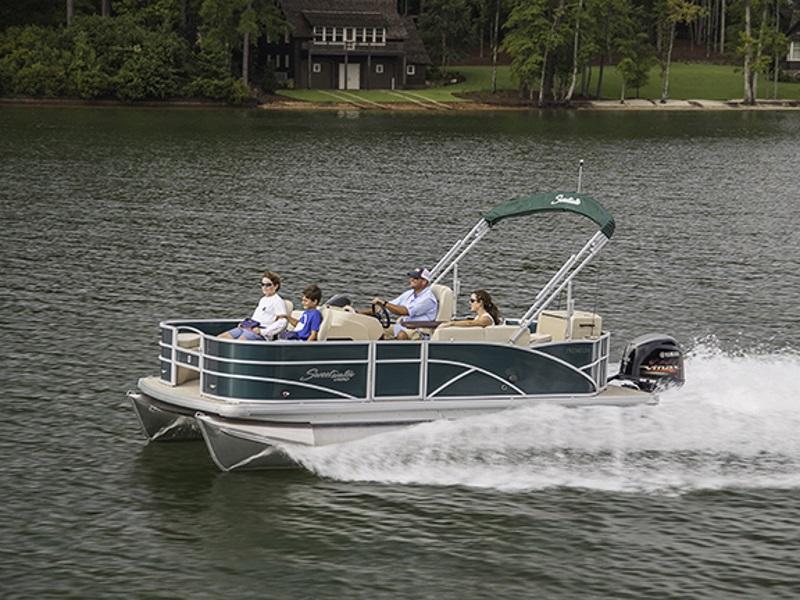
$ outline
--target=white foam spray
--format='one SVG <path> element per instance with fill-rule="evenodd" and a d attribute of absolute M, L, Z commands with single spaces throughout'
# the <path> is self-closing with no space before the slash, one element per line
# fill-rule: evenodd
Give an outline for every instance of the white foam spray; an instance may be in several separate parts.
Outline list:
<path fill-rule="evenodd" d="M 518 409 L 452 421 L 437 421 L 349 443 L 317 448 L 289 446 L 284 449 L 308 469 L 324 477 L 346 480 L 435 485 L 456 485 L 514 491 L 569 487 L 625 492 L 678 494 L 693 490 L 735 488 L 800 488 L 800 355 L 793 352 L 732 356 L 707 345 L 701 345 L 686 359 L 687 383 L 683 388 L 666 392 L 658 406 L 627 408 L 603 407 L 574 409 L 552 406 Z"/>

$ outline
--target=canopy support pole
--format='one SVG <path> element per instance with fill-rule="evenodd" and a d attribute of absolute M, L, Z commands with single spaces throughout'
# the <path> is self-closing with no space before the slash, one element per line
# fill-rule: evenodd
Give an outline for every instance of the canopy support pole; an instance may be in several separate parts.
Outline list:
<path fill-rule="evenodd" d="M 433 284 L 437 283 L 447 275 L 474 246 L 483 237 L 489 232 L 490 226 L 486 220 L 481 219 L 470 231 L 465 237 L 458 240 L 442 258 L 437 263 L 431 271 L 432 281 Z"/>
<path fill-rule="evenodd" d="M 537 295 L 535 301 L 522 318 L 519 327 L 509 340 L 513 345 L 523 333 L 557 297 L 558 295 L 593 258 L 610 239 L 598 230 L 577 254 L 572 255 L 541 290 Z"/>

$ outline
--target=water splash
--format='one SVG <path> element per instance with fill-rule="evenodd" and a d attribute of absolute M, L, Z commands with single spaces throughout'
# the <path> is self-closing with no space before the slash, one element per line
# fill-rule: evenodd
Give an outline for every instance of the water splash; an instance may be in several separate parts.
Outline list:
<path fill-rule="evenodd" d="M 734 356 L 720 352 L 714 345 L 700 344 L 687 358 L 687 383 L 683 388 L 665 393 L 659 406 L 630 408 L 603 407 L 574 409 L 552 406 L 520 409 L 454 421 L 438 421 L 345 444 L 315 448 L 288 446 L 284 449 L 298 462 L 319 475 L 334 479 L 433 485 L 456 485 L 514 491 L 569 487 L 614 491 L 674 494 L 695 490 L 731 488 L 800 488 L 800 354 L 790 353 Z"/>

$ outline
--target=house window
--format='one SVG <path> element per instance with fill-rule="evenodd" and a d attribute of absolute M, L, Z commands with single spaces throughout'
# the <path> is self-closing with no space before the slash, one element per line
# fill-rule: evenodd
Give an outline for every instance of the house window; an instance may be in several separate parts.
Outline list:
<path fill-rule="evenodd" d="M 349 27 L 345 28 L 344 27 L 345 35 L 345 42 L 354 42 L 355 40 L 355 28 Z"/>
<path fill-rule="evenodd" d="M 406 66 L 406 74 L 409 76 L 414 76 L 416 71 L 415 70 L 415 65 L 411 64 Z"/>
<path fill-rule="evenodd" d="M 382 64 L 376 64 L 375 67 L 375 72 L 378 74 L 383 74 L 384 72 L 384 65 Z"/>
<path fill-rule="evenodd" d="M 325 35 L 325 28 L 323 27 L 315 26 L 313 29 L 313 38 L 315 42 L 323 42 Z"/>
<path fill-rule="evenodd" d="M 385 45 L 386 39 L 386 32 L 385 28 L 372 28 L 367 31 L 367 38 L 368 42 L 374 45 Z"/>
<path fill-rule="evenodd" d="M 344 32 L 343 28 L 334 27 L 333 30 L 333 41 L 335 42 L 342 43 L 344 40 Z"/>
<path fill-rule="evenodd" d="M 290 39 L 290 35 L 288 30 L 287 29 L 284 33 L 284 43 L 287 44 L 289 43 Z"/>
<path fill-rule="evenodd" d="M 287 54 L 285 55 L 284 56 L 284 67 L 288 69 L 289 67 L 289 55 Z"/>
<path fill-rule="evenodd" d="M 366 43 L 366 29 L 361 27 L 356 29 L 356 42 L 360 44 Z"/>
<path fill-rule="evenodd" d="M 313 63 L 312 68 L 313 73 L 321 73 L 321 63 Z"/>
<path fill-rule="evenodd" d="M 789 61 L 800 61 L 800 41 L 793 41 L 790 43 L 789 52 L 786 59 Z"/>

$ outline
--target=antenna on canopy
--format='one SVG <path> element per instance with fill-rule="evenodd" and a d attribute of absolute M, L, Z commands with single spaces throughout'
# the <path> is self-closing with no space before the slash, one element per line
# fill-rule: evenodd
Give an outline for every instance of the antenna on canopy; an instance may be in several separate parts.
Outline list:
<path fill-rule="evenodd" d="M 577 192 L 580 193 L 581 192 L 582 180 L 582 176 L 584 161 L 583 159 L 580 159 L 579 164 L 578 181 L 577 188 Z"/>

